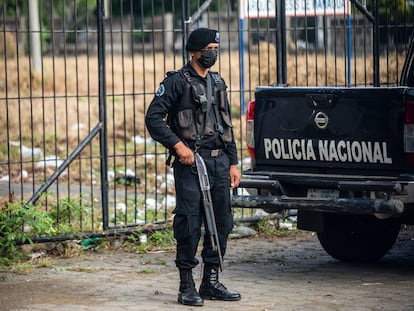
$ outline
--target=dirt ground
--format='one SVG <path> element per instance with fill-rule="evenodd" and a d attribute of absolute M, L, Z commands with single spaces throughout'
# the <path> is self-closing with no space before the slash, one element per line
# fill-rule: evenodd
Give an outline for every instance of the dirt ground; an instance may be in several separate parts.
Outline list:
<path fill-rule="evenodd" d="M 53 265 L 37 268 L 28 274 L 0 273 L 0 310 L 43 310 L 47 311 L 84 310 L 205 310 L 252 311 L 291 310 L 402 310 L 414 310 L 414 231 L 410 229 L 402 232 L 397 243 L 390 253 L 377 263 L 371 264 L 348 264 L 332 259 L 322 249 L 315 235 L 302 231 L 284 238 L 247 238 L 230 240 L 225 262 L 225 270 L 220 275 L 220 279 L 229 289 L 240 291 L 243 297 L 239 302 L 205 301 L 204 307 L 191 307 L 179 305 L 177 301 L 178 276 L 174 263 L 174 253 L 160 252 L 142 255 L 120 251 L 86 252 L 81 256 L 66 258 L 56 258 Z M 196 284 L 199 285 L 201 266 L 194 270 Z"/>

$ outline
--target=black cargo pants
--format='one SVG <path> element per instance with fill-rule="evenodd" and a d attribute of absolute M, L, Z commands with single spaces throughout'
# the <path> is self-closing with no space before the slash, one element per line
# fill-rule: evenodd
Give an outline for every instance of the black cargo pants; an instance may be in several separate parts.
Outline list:
<path fill-rule="evenodd" d="M 196 257 L 196 253 L 201 236 L 201 228 L 204 221 L 202 200 L 199 182 L 195 167 L 183 165 L 176 160 L 173 165 L 174 171 L 176 194 L 176 207 L 174 211 L 175 215 L 173 224 L 174 234 L 177 243 L 176 266 L 181 269 L 187 269 L 196 267 L 199 262 Z M 227 238 L 233 227 L 233 216 L 231 211 L 229 169 L 229 160 L 226 154 L 221 150 L 219 152 L 208 150 L 200 150 L 199 152 L 204 160 L 208 171 L 217 228 L 221 251 L 223 257 L 227 246 Z M 201 255 L 203 262 L 207 265 L 219 266 L 219 262 L 217 252 L 213 251 L 207 231 L 203 241 L 203 247 Z"/>

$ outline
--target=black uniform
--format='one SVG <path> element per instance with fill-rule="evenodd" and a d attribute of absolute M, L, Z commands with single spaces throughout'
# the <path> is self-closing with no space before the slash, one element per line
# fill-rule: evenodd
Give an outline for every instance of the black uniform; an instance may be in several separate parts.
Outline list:
<path fill-rule="evenodd" d="M 200 100 L 197 88 L 207 90 L 207 78 L 200 77 L 188 63 L 182 69 L 169 74 L 161 84 L 146 114 L 146 125 L 152 137 L 174 153 L 173 146 L 181 140 L 203 157 L 208 171 L 212 197 L 222 255 L 224 256 L 227 242 L 227 238 L 233 226 L 233 217 L 231 211 L 229 169 L 230 165 L 238 163 L 236 147 L 231 126 L 230 110 L 225 89 L 225 83 L 217 73 L 210 73 L 214 99 L 212 105 L 206 107 Z M 177 161 L 173 162 L 177 203 L 174 212 L 174 235 L 177 241 L 177 247 L 176 266 L 181 269 L 189 269 L 194 267 L 199 263 L 195 256 L 201 235 L 201 228 L 203 221 L 203 212 L 200 187 L 198 177 L 194 166 L 183 165 Z M 218 267 L 217 253 L 212 250 L 209 237 L 204 237 L 202 257 L 205 264 Z"/>

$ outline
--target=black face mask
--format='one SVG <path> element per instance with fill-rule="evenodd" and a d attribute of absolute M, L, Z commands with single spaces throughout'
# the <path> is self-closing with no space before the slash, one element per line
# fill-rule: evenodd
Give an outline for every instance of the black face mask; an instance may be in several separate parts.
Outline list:
<path fill-rule="evenodd" d="M 217 60 L 218 50 L 201 50 L 201 56 L 197 60 L 202 67 L 206 69 L 207 69 L 213 66 Z"/>

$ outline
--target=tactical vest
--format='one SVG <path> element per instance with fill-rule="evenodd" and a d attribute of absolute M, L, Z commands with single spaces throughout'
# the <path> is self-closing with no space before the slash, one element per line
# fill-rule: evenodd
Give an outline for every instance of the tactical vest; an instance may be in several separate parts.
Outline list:
<path fill-rule="evenodd" d="M 193 149 L 199 148 L 220 136 L 225 147 L 232 141 L 232 126 L 230 114 L 230 110 L 227 99 L 226 87 L 222 79 L 218 73 L 208 73 L 207 82 L 211 85 L 210 89 L 197 79 L 191 76 L 188 70 L 184 69 L 179 72 L 184 76 L 187 81 L 187 85 L 173 116 L 169 116 L 171 121 L 170 125 L 176 134 Z"/>

